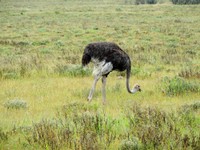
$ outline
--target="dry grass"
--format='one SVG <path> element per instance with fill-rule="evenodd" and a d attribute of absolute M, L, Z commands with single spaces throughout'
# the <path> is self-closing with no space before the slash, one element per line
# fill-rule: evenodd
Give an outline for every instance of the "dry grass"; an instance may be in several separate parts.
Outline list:
<path fill-rule="evenodd" d="M 166 136 L 172 123 L 170 119 L 174 120 L 177 131 L 173 128 L 172 138 L 179 136 L 172 145 L 176 148 L 192 148 L 192 139 L 194 144 L 199 135 L 193 134 L 199 126 L 199 105 L 200 98 L 199 87 L 199 68 L 200 44 L 198 39 L 200 38 L 199 29 L 200 20 L 199 15 L 199 5 L 189 6 L 175 6 L 169 3 L 161 5 L 124 5 L 124 0 L 89 1 L 64 1 L 60 0 L 56 2 L 50 1 L 37 1 L 25 2 L 8 0 L 8 1 L 1 0 L 0 5 L 1 24 L 0 33 L 0 115 L 0 149 L 61 149 L 66 146 L 72 149 L 77 148 L 73 142 L 77 142 L 80 149 L 99 148 L 115 149 L 118 147 L 122 149 L 127 146 L 134 147 L 158 148 L 162 145 L 167 149 L 171 148 Z M 85 45 L 94 41 L 113 41 L 120 45 L 130 56 L 132 61 L 132 72 L 131 85 L 137 83 L 141 84 L 142 92 L 134 95 L 127 94 L 124 73 L 111 73 L 108 78 L 107 85 L 107 104 L 102 106 L 101 85 L 99 80 L 92 103 L 88 103 L 86 99 L 93 81 L 91 74 L 92 64 L 88 70 L 83 70 L 80 66 L 82 52 Z M 66 130 L 69 124 L 64 122 L 65 127 L 60 124 L 67 115 L 71 115 L 69 119 L 72 122 L 79 121 L 76 131 L 69 129 L 74 134 L 67 134 Z M 5 102 L 13 102 L 12 100 L 23 100 L 27 107 L 22 109 L 5 108 Z M 94 125 L 98 117 L 95 113 L 100 113 L 104 121 L 102 133 L 106 131 L 105 137 L 97 131 Z M 157 135 L 154 128 L 160 116 L 168 119 L 169 125 L 162 121 Z M 106 120 L 111 122 L 117 120 L 113 124 L 111 132 L 107 132 Z M 82 129 L 80 124 L 84 121 L 92 125 Z M 163 143 L 159 143 L 159 135 L 163 135 Z M 65 142 L 66 138 L 73 140 L 72 144 Z M 130 121 L 139 121 L 139 124 L 131 124 Z M 181 118 L 183 125 L 175 121 Z M 83 119 L 89 115 L 89 122 Z M 106 138 L 110 139 L 111 143 L 106 143 Z M 86 137 L 83 131 L 89 131 Z M 136 109 L 130 110 L 129 105 Z M 23 103 L 17 101 L 17 106 Z M 92 148 L 90 142 L 95 143 Z M 16 101 L 11 105 L 16 106 Z M 79 105 L 72 107 L 75 103 Z M 123 79 L 118 78 L 119 74 Z M 83 141 L 82 146 L 79 140 Z"/>

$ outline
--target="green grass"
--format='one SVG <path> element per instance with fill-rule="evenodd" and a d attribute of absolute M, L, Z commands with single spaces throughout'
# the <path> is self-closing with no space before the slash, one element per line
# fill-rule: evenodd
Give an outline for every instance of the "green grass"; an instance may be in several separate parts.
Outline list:
<path fill-rule="evenodd" d="M 1 0 L 0 5 L 0 112 L 0 149 L 67 149 L 122 149 L 199 149 L 199 134 L 200 114 L 199 108 L 200 94 L 199 70 L 200 66 L 200 28 L 200 12 L 199 5 L 191 5 L 177 6 L 167 2 L 163 4 L 149 5 L 131 5 L 122 0 L 113 0 L 97 1 L 88 0 L 82 1 L 78 0 L 38 1 L 23 1 Z M 111 41 L 116 43 L 130 55 L 132 62 L 132 70 L 131 85 L 137 83 L 141 84 L 142 92 L 131 95 L 125 89 L 125 73 L 111 73 L 107 80 L 107 104 L 102 106 L 101 85 L 101 80 L 97 85 L 93 100 L 90 104 L 86 101 L 93 79 L 91 74 L 93 65 L 84 70 L 81 66 L 81 57 L 85 46 L 89 43 L 95 41 Z"/>

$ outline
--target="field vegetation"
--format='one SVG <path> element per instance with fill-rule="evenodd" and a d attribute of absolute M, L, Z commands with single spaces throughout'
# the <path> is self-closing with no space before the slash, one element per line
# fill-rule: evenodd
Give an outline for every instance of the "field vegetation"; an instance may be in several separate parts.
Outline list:
<path fill-rule="evenodd" d="M 159 1 L 154 5 L 135 5 L 136 1 L 122 0 L 36 0 L 27 1 L 17 0 L 0 0 L 0 7 L 0 127 L 0 149 L 104 149 L 119 149 L 123 150 L 132 149 L 200 149 L 200 45 L 200 5 L 174 5 L 169 1 Z M 93 81 L 92 74 L 92 63 L 86 68 L 81 67 L 81 58 L 84 48 L 89 42 L 106 41 L 117 43 L 122 49 L 128 53 L 132 61 L 132 69 L 131 84 L 137 83 L 141 84 L 142 92 L 132 95 L 127 92 L 125 86 L 125 73 L 113 72 L 109 75 L 107 83 L 107 104 L 102 106 L 101 83 L 98 83 L 92 103 L 88 103 L 86 99 Z"/>

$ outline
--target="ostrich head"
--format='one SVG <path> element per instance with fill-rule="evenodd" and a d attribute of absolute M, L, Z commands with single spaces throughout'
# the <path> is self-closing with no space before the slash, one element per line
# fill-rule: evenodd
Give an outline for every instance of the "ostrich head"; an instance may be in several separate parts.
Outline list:
<path fill-rule="evenodd" d="M 132 90 L 132 93 L 136 93 L 137 91 L 141 92 L 141 89 L 139 84 L 135 84 Z"/>

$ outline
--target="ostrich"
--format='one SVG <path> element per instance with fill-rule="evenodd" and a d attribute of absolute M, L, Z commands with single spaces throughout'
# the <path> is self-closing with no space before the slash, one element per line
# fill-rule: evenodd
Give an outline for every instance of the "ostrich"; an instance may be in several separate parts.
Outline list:
<path fill-rule="evenodd" d="M 82 57 L 82 65 L 83 67 L 90 63 L 92 61 L 94 64 L 94 68 L 93 73 L 94 77 L 94 81 L 88 97 L 88 101 L 91 101 L 96 85 L 97 81 L 102 77 L 102 94 L 103 102 L 105 105 L 106 99 L 106 93 L 105 89 L 106 83 L 106 79 L 110 72 L 114 70 L 121 71 L 125 71 L 126 69 L 126 87 L 128 92 L 133 94 L 137 92 L 137 91 L 141 91 L 140 87 L 137 83 L 132 90 L 131 88 L 130 90 L 129 81 L 131 69 L 131 62 L 129 57 L 117 44 L 109 42 L 97 42 L 95 43 L 91 43 L 86 46 Z"/>

